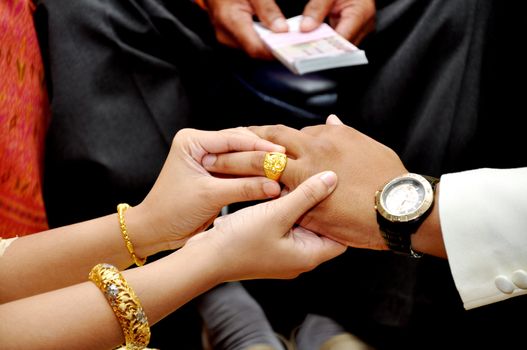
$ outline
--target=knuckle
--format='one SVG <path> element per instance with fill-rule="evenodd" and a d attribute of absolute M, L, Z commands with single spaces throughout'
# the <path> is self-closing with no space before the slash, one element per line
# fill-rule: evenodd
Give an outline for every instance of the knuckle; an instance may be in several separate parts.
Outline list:
<path fill-rule="evenodd" d="M 320 3 L 316 1 L 309 1 L 305 8 L 305 12 L 310 14 L 314 12 L 319 12 L 321 7 Z"/>
<path fill-rule="evenodd" d="M 212 172 L 217 171 L 223 171 L 227 172 L 231 171 L 231 166 L 230 162 L 229 162 L 224 159 L 224 155 L 216 155 L 216 159 L 212 165 L 207 167 L 208 171 Z"/>
<path fill-rule="evenodd" d="M 172 147 L 182 140 L 189 138 L 195 131 L 194 129 L 188 128 L 183 128 L 185 129 L 180 129 L 174 136 L 172 140 Z"/>
<path fill-rule="evenodd" d="M 243 198 L 251 200 L 249 199 L 256 199 L 256 197 L 261 197 L 261 190 L 259 184 L 257 185 L 254 184 L 249 182 L 245 182 L 242 186 L 239 187 L 239 193 L 242 199 Z"/>
<path fill-rule="evenodd" d="M 275 19 L 279 14 L 279 12 L 274 3 L 269 1 L 265 1 L 260 3 L 260 10 L 262 15 L 266 17 L 266 19 L 271 21 Z"/>
<path fill-rule="evenodd" d="M 312 0 L 308 2 L 308 3 L 305 7 L 305 13 L 311 15 L 309 16 L 317 17 L 321 17 L 326 14 L 324 13 L 326 9 L 331 6 L 332 1 L 328 0 Z"/>
<path fill-rule="evenodd" d="M 191 133 L 192 129 L 188 128 L 185 128 L 181 129 L 175 134 L 174 139 L 179 138 L 185 137 L 189 135 Z"/>
<path fill-rule="evenodd" d="M 318 139 L 316 142 L 316 146 L 322 154 L 336 154 L 337 148 L 333 142 L 334 141 L 332 141 L 328 139 Z M 338 139 L 340 138 L 336 138 L 334 139 Z"/>
<path fill-rule="evenodd" d="M 278 125 L 270 126 L 268 127 L 266 131 L 266 135 L 269 140 L 276 140 L 279 136 L 285 132 L 286 126 L 282 124 L 276 124 Z"/>
<path fill-rule="evenodd" d="M 255 171 L 261 173 L 259 172 L 263 172 L 263 166 L 265 154 L 264 152 L 257 152 L 251 159 L 250 164 L 251 168 Z"/>

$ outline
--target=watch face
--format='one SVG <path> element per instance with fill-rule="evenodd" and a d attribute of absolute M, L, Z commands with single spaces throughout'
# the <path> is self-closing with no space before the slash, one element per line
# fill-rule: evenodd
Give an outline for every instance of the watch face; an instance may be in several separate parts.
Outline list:
<path fill-rule="evenodd" d="M 385 185 L 381 192 L 377 195 L 376 204 L 377 208 L 383 217 L 391 221 L 397 221 L 404 222 L 412 220 L 423 214 L 431 206 L 433 199 L 433 193 L 431 185 L 426 179 L 419 175 L 415 174 L 409 174 L 396 178 Z"/>

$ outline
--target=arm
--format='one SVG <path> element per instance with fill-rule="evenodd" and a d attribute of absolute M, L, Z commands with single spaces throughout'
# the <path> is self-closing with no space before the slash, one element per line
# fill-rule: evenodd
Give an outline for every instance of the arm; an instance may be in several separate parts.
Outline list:
<path fill-rule="evenodd" d="M 374 249 L 387 249 L 378 227 L 374 205 L 374 193 L 391 179 L 407 172 L 399 157 L 390 149 L 352 128 L 342 125 L 321 125 L 305 128 L 301 131 L 283 126 L 250 127 L 253 131 L 262 137 L 283 145 L 287 150 L 288 162 L 280 180 L 288 189 L 295 189 L 306 177 L 325 169 L 330 169 L 339 175 L 339 187 L 329 198 L 302 217 L 300 224 L 313 231 L 325 234 L 329 237 L 352 247 Z M 208 155 L 204 160 L 205 167 L 212 172 L 221 172 L 250 175 L 263 175 L 262 163 L 266 152 L 244 152 L 221 155 Z"/>
<path fill-rule="evenodd" d="M 527 225 L 526 205 L 527 181 L 527 168 L 503 170 L 484 169 L 442 176 L 435 193 L 435 203 L 431 213 L 412 237 L 412 245 L 415 250 L 448 259 L 457 288 L 467 309 L 519 295 L 527 294 L 527 258 L 524 232 Z M 355 130 L 345 126 L 335 116 L 329 116 L 328 125 L 305 128 L 303 132 L 281 126 L 257 127 L 251 129 L 261 136 L 284 145 L 291 157 L 281 178 L 288 188 L 295 188 L 297 182 L 320 166 L 339 173 L 339 187 L 332 196 L 312 210 L 300 221 L 313 230 L 317 230 L 351 246 L 372 249 L 387 249 L 380 235 L 373 207 L 373 194 L 389 180 L 407 171 L 397 155 L 389 149 Z M 243 157 L 264 159 L 260 151 L 244 154 L 217 156 L 206 156 L 211 160 L 207 170 L 218 172 L 225 171 L 224 161 L 240 165 L 239 169 L 228 169 L 238 174 L 245 173 L 259 174 L 263 170 L 258 166 L 246 166 L 250 164 L 259 164 L 259 160 L 239 159 Z"/>
<path fill-rule="evenodd" d="M 483 169 L 444 175 L 441 179 L 441 191 L 438 204 L 442 231 L 451 270 L 458 290 L 466 308 L 468 309 L 520 295 L 527 294 L 527 248 L 526 239 L 527 217 L 526 213 L 527 203 L 527 167 L 516 169 Z M 497 283 L 497 279 L 502 281 Z"/>
<path fill-rule="evenodd" d="M 280 191 L 278 184 L 263 177 L 239 179 L 222 179 L 211 176 L 201 165 L 201 159 L 208 153 L 227 152 L 237 150 L 283 150 L 283 148 L 262 140 L 244 129 L 235 129 L 213 132 L 186 129 L 179 132 L 174 139 L 172 147 L 162 170 L 154 186 L 142 203 L 127 210 L 125 216 L 130 238 L 139 257 L 146 257 L 157 252 L 180 247 L 188 237 L 209 226 L 223 206 L 233 202 L 267 198 L 278 195 Z M 83 281 L 92 266 L 104 261 L 123 269 L 133 263 L 120 232 L 117 215 L 113 214 L 101 218 L 20 238 L 13 242 L 0 259 L 0 303 L 63 287 Z"/>
<path fill-rule="evenodd" d="M 181 249 L 162 259 L 142 267 L 129 270 L 123 274 L 140 299 L 150 324 L 153 324 L 197 295 L 224 281 L 254 278 L 292 278 L 343 252 L 346 247 L 301 228 L 291 229 L 298 217 L 332 192 L 336 185 L 335 173 L 327 172 L 312 177 L 297 190 L 282 198 L 244 209 L 228 216 L 217 219 L 214 228 L 195 236 Z M 5 348 L 28 348 L 55 349 L 73 344 L 80 349 L 111 348 L 123 342 L 123 334 L 105 298 L 93 283 L 82 283 L 70 287 L 0 305 L 0 338 Z"/>

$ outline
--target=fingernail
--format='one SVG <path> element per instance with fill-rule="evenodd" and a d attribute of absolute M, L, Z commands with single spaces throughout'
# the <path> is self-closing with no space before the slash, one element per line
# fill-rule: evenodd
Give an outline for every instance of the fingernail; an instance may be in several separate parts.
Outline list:
<path fill-rule="evenodd" d="M 273 150 L 281 153 L 284 153 L 285 155 L 286 151 L 286 148 L 283 146 L 275 144 L 275 150 Z"/>
<path fill-rule="evenodd" d="M 330 171 L 325 171 L 320 177 L 321 180 L 330 188 L 336 184 L 337 178 L 336 174 L 334 172 Z"/>
<path fill-rule="evenodd" d="M 262 187 L 265 194 L 268 198 L 273 198 L 279 195 L 280 193 L 280 186 L 277 182 L 271 181 L 267 181 L 269 182 L 265 182 Z"/>
<path fill-rule="evenodd" d="M 213 166 L 217 159 L 217 156 L 213 154 L 206 154 L 202 159 L 202 164 L 205 168 Z"/>
<path fill-rule="evenodd" d="M 285 19 L 280 17 L 278 18 L 276 18 L 272 23 L 271 27 L 272 31 L 277 32 L 284 32 L 289 30 L 288 25 Z"/>
<path fill-rule="evenodd" d="M 318 24 L 317 23 L 312 17 L 308 16 L 304 16 L 302 19 L 301 24 L 301 26 L 300 26 L 302 30 L 308 30 L 306 31 L 312 30 L 317 27 Z"/>

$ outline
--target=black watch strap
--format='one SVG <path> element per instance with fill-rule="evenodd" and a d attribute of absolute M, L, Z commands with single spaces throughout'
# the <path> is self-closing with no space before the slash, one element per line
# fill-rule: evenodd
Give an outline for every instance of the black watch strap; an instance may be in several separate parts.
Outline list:
<path fill-rule="evenodd" d="M 408 222 L 403 224 L 389 222 L 378 213 L 377 214 L 377 220 L 379 224 L 381 234 L 390 250 L 394 252 L 411 256 L 409 257 L 418 258 L 422 256 L 422 254 L 414 251 L 411 246 L 411 235 L 416 232 L 424 217 L 418 218 L 420 220 L 409 223 Z"/>

